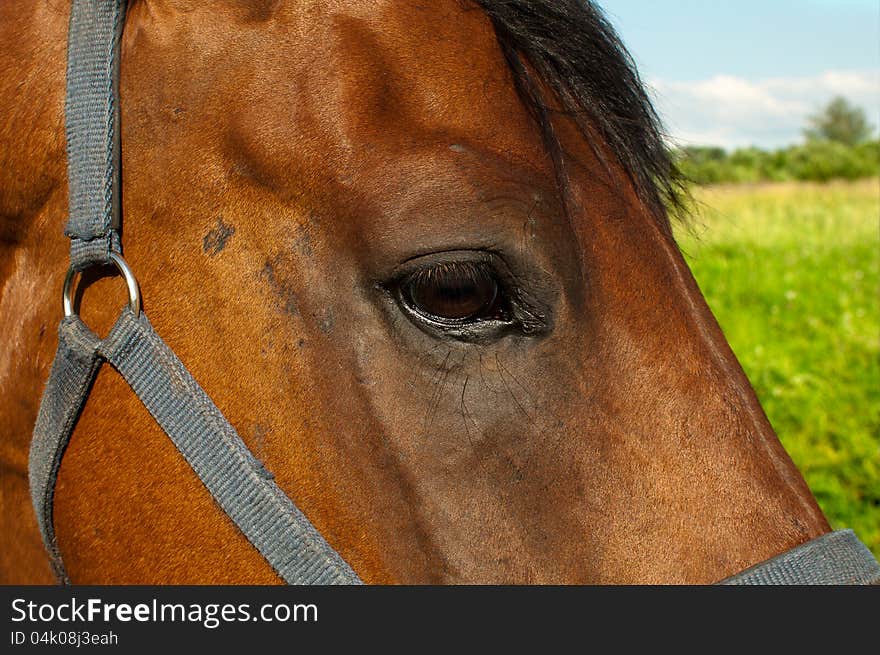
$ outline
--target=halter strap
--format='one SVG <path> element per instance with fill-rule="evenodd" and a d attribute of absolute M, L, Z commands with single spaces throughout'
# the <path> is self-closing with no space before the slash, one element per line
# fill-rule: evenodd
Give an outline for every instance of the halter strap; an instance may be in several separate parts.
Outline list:
<path fill-rule="evenodd" d="M 718 584 L 727 585 L 859 585 L 880 584 L 880 566 L 869 549 L 858 539 L 852 530 L 844 529 L 825 534 L 724 580 Z"/>
<path fill-rule="evenodd" d="M 32 501 L 42 536 L 57 577 L 63 583 L 70 582 L 60 554 L 53 523 L 53 499 L 61 460 L 100 366 L 107 361 L 119 372 L 189 464 L 221 508 L 284 580 L 291 584 L 361 584 L 360 579 L 275 482 L 273 476 L 249 451 L 242 439 L 141 312 L 136 280 L 120 255 L 119 210 L 118 51 L 125 9 L 125 0 L 73 0 L 71 12 L 68 49 L 67 96 L 65 111 L 70 192 L 69 221 L 64 233 L 71 238 L 71 266 L 64 284 L 65 317 L 60 323 L 58 347 L 40 407 L 29 454 L 29 477 Z M 111 262 L 125 275 L 131 300 L 106 338 L 101 340 L 76 316 L 71 299 L 71 287 L 75 272 Z"/>
<path fill-rule="evenodd" d="M 255 458 L 226 419 L 172 351 L 155 332 L 144 313 L 137 315 L 127 306 L 106 338 L 101 340 L 75 315 L 64 318 L 60 324 L 58 348 L 42 401 L 30 451 L 30 483 L 32 500 L 54 571 L 61 582 L 69 583 L 55 535 L 53 520 L 54 492 L 62 456 L 98 371 L 105 360 L 119 372 L 184 457 L 218 504 L 284 580 L 291 584 L 351 584 L 361 582 L 344 560 L 331 548 L 304 515 L 276 484 L 271 473 Z"/>
<path fill-rule="evenodd" d="M 70 16 L 65 109 L 65 126 L 67 146 L 69 198 L 69 218 L 64 234 L 71 239 L 71 265 L 77 271 L 95 264 L 108 264 L 111 251 L 120 252 L 119 118 L 118 95 L 119 50 L 126 6 L 126 0 L 100 0 L 85 2 L 77 0 L 72 3 Z"/>

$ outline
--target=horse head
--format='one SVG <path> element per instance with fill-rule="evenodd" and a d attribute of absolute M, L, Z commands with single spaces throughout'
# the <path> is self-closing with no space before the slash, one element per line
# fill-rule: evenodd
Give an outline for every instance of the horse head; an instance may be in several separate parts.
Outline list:
<path fill-rule="evenodd" d="M 122 205 L 126 259 L 137 273 L 149 318 L 256 455 L 326 539 L 367 582 L 714 582 L 826 532 L 830 527 L 770 425 L 674 242 L 669 220 L 682 206 L 682 193 L 655 116 L 630 59 L 597 8 L 579 0 L 443 2 L 211 2 L 134 0 L 129 6 L 121 48 Z M 101 371 L 61 466 L 55 514 L 58 539 L 73 580 L 83 582 L 273 582 L 278 578 L 220 510 L 119 375 Z M 1 319 L 10 342 L 36 356 L 0 368 L 6 414 L 16 429 L 28 434 L 53 348 L 52 329 L 67 245 L 61 233 L 67 197 L 62 120 L 66 8 L 34 7 L 6 21 L 50 46 L 38 51 L 25 39 L 4 46 L 27 70 L 19 95 L 4 92 L 4 106 L 28 92 L 35 100 L 16 110 L 16 133 L 4 133 L 3 205 L 6 257 Z M 104 328 L 117 316 L 119 281 L 93 280 L 82 301 L 85 322 Z"/>

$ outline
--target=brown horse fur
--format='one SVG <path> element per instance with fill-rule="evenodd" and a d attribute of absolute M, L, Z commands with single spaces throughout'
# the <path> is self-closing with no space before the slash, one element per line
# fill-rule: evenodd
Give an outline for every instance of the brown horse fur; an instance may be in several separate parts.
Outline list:
<path fill-rule="evenodd" d="M 121 101 L 125 256 L 138 276 L 151 322 L 315 526 L 367 582 L 711 583 L 828 531 L 829 526 L 777 438 L 672 240 L 637 197 L 627 175 L 610 176 L 569 118 L 553 117 L 565 153 L 566 195 L 533 118 L 524 107 L 485 12 L 454 2 L 211 2 L 141 0 L 129 8 L 122 48 Z M 68 244 L 62 233 L 67 203 L 63 119 L 67 2 L 0 4 L 0 454 L 0 582 L 52 582 L 27 493 L 27 444 L 55 346 Z M 71 578 L 78 583 L 272 583 L 279 579 L 220 510 L 117 373 L 103 368 L 61 466 L 54 519 Z M 431 252 L 489 250 L 546 311 L 545 330 L 476 343 L 429 335 L 413 324 L 383 287 L 403 262 Z M 81 315 L 94 328 L 106 331 L 123 301 L 122 282 L 106 277 L 88 287 Z"/>

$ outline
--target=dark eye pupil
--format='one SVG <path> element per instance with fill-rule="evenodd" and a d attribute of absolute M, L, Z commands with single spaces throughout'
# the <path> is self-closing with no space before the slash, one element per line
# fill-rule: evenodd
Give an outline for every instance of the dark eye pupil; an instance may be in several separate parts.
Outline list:
<path fill-rule="evenodd" d="M 494 306 L 498 291 L 497 281 L 485 271 L 466 265 L 442 265 L 416 274 L 406 283 L 406 291 L 412 305 L 418 310 L 435 317 L 451 320 L 464 320 L 483 316 Z"/>

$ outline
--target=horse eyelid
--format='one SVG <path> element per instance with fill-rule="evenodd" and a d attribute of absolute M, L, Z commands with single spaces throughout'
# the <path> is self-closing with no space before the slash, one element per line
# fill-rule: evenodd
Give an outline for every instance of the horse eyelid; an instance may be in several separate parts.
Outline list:
<path fill-rule="evenodd" d="M 548 323 L 545 312 L 539 309 L 538 305 L 528 300 L 529 294 L 519 287 L 516 276 L 506 274 L 491 262 L 484 262 L 498 285 L 498 293 L 506 307 L 504 319 L 480 319 L 471 321 L 449 322 L 438 320 L 414 307 L 407 300 L 403 291 L 406 282 L 423 269 L 414 269 L 398 276 L 382 286 L 409 321 L 430 334 L 469 343 L 487 343 L 492 342 L 512 333 L 517 333 L 524 336 L 537 336 L 547 331 Z"/>

